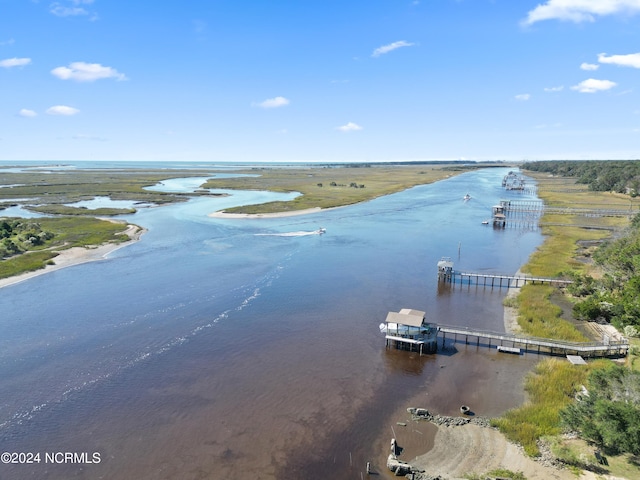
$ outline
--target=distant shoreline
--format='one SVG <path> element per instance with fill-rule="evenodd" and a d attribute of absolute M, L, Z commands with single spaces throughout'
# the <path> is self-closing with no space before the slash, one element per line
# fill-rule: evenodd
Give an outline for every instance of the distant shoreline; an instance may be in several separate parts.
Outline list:
<path fill-rule="evenodd" d="M 43 268 L 36 270 L 5 278 L 0 279 L 0 288 L 23 282 L 32 278 L 65 268 L 85 263 L 96 261 L 103 260 L 111 253 L 119 249 L 137 242 L 147 230 L 136 225 L 129 224 L 123 233 L 129 236 L 130 240 L 120 243 L 109 243 L 98 246 L 90 247 L 74 247 L 64 250 L 59 251 L 57 256 L 52 259 L 54 265 L 47 265 Z"/>

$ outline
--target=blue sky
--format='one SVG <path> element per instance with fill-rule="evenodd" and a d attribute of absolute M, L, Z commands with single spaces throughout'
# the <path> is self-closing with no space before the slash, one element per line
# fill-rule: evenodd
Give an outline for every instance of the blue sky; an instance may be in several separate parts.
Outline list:
<path fill-rule="evenodd" d="M 640 159 L 640 0 L 244 0 L 203 0 L 152 2 L 144 0 L 0 0 L 0 160 L 136 160 L 332 162 L 439 160 Z"/>

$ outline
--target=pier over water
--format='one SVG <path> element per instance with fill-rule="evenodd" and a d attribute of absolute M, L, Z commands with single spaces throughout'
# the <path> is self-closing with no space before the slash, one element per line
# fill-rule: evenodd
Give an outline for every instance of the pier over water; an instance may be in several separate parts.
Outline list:
<path fill-rule="evenodd" d="M 443 257 L 438 263 L 438 280 L 445 282 L 465 284 L 469 285 L 473 284 L 494 287 L 517 288 L 527 284 L 549 284 L 559 286 L 566 286 L 572 283 L 572 281 L 563 279 L 517 275 L 486 274 L 482 273 L 457 271 L 453 269 L 453 263 L 449 257 Z"/>
<path fill-rule="evenodd" d="M 520 349 L 541 354 L 556 355 L 578 355 L 584 357 L 619 357 L 628 355 L 629 343 L 628 339 L 618 340 L 612 340 L 605 335 L 602 342 L 572 342 L 534 337 L 528 337 L 506 333 L 493 332 L 486 330 L 463 327 L 434 324 L 444 345 L 447 335 L 456 342 L 464 340 L 465 344 L 474 343 L 478 346 L 497 347 L 506 347 L 513 352 Z"/>

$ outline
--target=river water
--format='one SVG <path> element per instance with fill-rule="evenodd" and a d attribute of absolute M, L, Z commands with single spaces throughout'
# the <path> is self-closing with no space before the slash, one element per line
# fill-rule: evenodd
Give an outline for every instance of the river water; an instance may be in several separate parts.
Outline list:
<path fill-rule="evenodd" d="M 149 230 L 138 243 L 115 251 L 106 260 L 60 270 L 0 289 L 0 451 L 40 453 L 40 463 L 0 465 L 0 478 L 49 479 L 228 479 L 242 477 L 258 479 L 361 479 L 367 461 L 382 478 L 390 477 L 384 466 L 391 435 L 404 442 L 406 462 L 429 447 L 434 431 L 428 426 L 398 427 L 407 407 L 420 406 L 454 416 L 463 402 L 479 415 L 497 415 L 523 401 L 522 379 L 539 358 L 535 355 L 511 356 L 473 345 L 448 344 L 434 356 L 387 349 L 378 328 L 388 312 L 406 308 L 423 310 L 432 321 L 502 331 L 504 289 L 437 284 L 436 265 L 441 256 L 451 256 L 458 270 L 513 274 L 543 239 L 538 231 L 513 228 L 499 229 L 480 223 L 491 216 L 491 206 L 504 198 L 530 198 L 521 193 L 503 191 L 501 180 L 507 169 L 495 168 L 471 172 L 361 204 L 301 216 L 272 219 L 217 219 L 206 214 L 235 204 L 293 197 L 263 192 L 246 192 L 218 198 L 196 198 L 184 203 L 142 210 L 124 218 Z M 72 452 L 81 457 L 66 461 L 58 452 Z M 320 226 L 327 229 L 324 235 L 313 234 Z"/>

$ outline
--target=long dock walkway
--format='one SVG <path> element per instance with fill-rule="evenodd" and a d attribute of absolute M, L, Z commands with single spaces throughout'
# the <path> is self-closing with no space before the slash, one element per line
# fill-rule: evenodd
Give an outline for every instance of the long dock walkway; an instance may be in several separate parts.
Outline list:
<path fill-rule="evenodd" d="M 529 200 L 525 201 L 517 200 L 503 200 L 500 202 L 505 214 L 530 214 L 540 215 L 543 213 L 572 215 L 579 215 L 591 217 L 614 216 L 629 216 L 634 215 L 638 211 L 631 208 L 627 209 L 610 209 L 566 207 L 551 206 L 545 205 L 541 200 Z"/>
<path fill-rule="evenodd" d="M 526 283 L 537 284 L 550 284 L 560 286 L 570 285 L 573 281 L 560 279 L 526 276 L 514 276 L 494 274 L 487 274 L 457 271 L 453 270 L 446 275 L 440 275 L 440 279 L 454 283 L 458 282 L 462 284 L 472 285 L 472 280 L 476 285 L 504 287 L 509 288 L 515 288 L 528 284 Z"/>
<path fill-rule="evenodd" d="M 503 347 L 503 351 L 519 353 L 519 349 L 543 354 L 556 355 L 578 355 L 584 357 L 616 357 L 627 356 L 629 349 L 629 340 L 615 341 L 605 337 L 602 342 L 587 342 L 583 343 L 562 341 L 533 337 L 527 337 L 506 333 L 501 333 L 478 329 L 437 324 L 432 324 L 438 328 L 438 333 L 442 338 L 443 346 L 447 336 L 453 336 L 454 342 L 464 339 L 466 344 L 470 343 L 469 339 L 475 339 L 476 345 Z"/>

